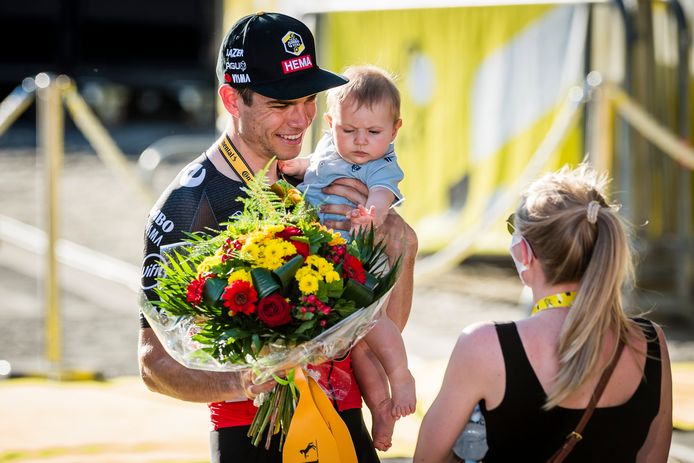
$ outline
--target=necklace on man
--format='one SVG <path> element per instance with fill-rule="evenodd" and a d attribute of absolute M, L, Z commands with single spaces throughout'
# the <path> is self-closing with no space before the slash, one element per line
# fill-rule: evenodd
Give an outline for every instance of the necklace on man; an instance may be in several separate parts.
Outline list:
<path fill-rule="evenodd" d="M 570 307 L 575 299 L 576 293 L 575 291 L 570 291 L 566 292 L 563 292 L 547 296 L 539 300 L 533 307 L 531 315 L 535 315 L 537 313 L 547 309 L 565 307 Z"/>

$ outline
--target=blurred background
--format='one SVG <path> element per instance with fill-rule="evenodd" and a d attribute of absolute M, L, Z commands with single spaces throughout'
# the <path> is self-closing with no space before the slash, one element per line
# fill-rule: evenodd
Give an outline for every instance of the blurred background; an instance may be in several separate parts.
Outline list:
<path fill-rule="evenodd" d="M 425 1 L 239 0 L 3 0 L 0 7 L 0 376 L 11 380 L 0 382 L 0 408 L 34 403 L 47 428 L 37 427 L 33 409 L 24 408 L 12 420 L 0 419 L 0 461 L 91 461 L 84 448 L 99 444 L 96 461 L 204 461 L 206 457 L 206 407 L 170 401 L 146 392 L 137 379 L 137 302 L 144 223 L 153 202 L 182 166 L 213 143 L 226 117 L 217 106 L 215 68 L 218 45 L 224 32 L 242 15 L 260 10 L 280 11 L 302 19 L 315 32 L 320 66 L 338 72 L 351 64 L 374 63 L 395 73 L 402 96 L 403 125 L 395 144 L 406 177 L 401 187 L 406 199 L 399 211 L 418 233 L 420 245 L 413 313 L 404 335 L 416 377 L 422 379 L 419 416 L 397 425 L 395 450 L 383 455 L 407 458 L 413 450 L 418 421 L 437 391 L 444 365 L 458 332 L 468 323 L 485 319 L 516 319 L 527 314 L 528 303 L 507 253 L 508 239 L 504 220 L 515 207 L 520 189 L 541 173 L 586 160 L 612 176 L 611 192 L 635 230 L 634 243 L 639 259 L 636 287 L 628 303 L 635 312 L 647 310 L 665 326 L 676 369 L 676 416 L 673 461 L 694 461 L 694 439 L 685 431 L 694 429 L 694 366 L 694 256 L 693 117 L 694 103 L 693 0 L 458 0 Z M 82 412 L 70 407 L 54 410 L 56 404 L 88 403 L 94 390 L 107 394 Z M 318 117 L 303 148 L 310 153 L 324 128 Z M 111 437 L 132 431 L 135 420 L 141 440 L 123 441 Z M 76 427 L 92 421 L 94 413 L 110 415 L 101 427 Z M 195 419 L 198 427 L 172 428 L 172 422 Z M 85 380 L 67 384 L 37 378 Z M 154 428 L 167 428 L 167 436 L 156 434 Z"/>

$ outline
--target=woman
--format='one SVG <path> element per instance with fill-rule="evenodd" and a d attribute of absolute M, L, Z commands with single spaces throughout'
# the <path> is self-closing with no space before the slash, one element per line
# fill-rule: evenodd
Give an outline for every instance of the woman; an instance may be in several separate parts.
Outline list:
<path fill-rule="evenodd" d="M 633 271 L 625 227 L 614 207 L 608 205 L 602 193 L 606 178 L 583 165 L 573 171 L 566 168 L 535 181 L 523 195 L 520 206 L 508 222 L 512 237 L 510 251 L 522 282 L 531 288 L 535 305 L 532 316 L 515 323 L 502 324 L 484 323 L 468 327 L 460 336 L 452 354 L 439 394 L 423 420 L 414 459 L 414 463 L 456 461 L 451 449 L 478 401 L 486 421 L 488 449 L 484 462 L 545 462 L 559 449 L 580 420 L 603 372 L 618 351 L 619 340 L 626 346 L 616 360 L 616 366 L 579 441 L 564 461 L 587 462 L 666 462 L 672 433 L 671 371 L 665 338 L 661 328 L 647 320 L 627 318 L 622 305 L 621 289 Z"/>

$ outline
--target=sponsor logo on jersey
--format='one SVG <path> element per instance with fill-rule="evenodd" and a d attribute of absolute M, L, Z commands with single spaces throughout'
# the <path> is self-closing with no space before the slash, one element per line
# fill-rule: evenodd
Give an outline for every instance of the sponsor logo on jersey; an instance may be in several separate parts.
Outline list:
<path fill-rule="evenodd" d="M 286 52 L 293 55 L 298 56 L 305 50 L 305 46 L 303 42 L 302 37 L 297 33 L 292 31 L 288 31 L 282 38 L 282 42 L 284 46 Z"/>
<path fill-rule="evenodd" d="M 144 259 L 142 267 L 142 273 L 141 286 L 143 290 L 151 289 L 157 286 L 156 278 L 163 275 L 163 268 L 161 265 L 163 259 L 161 255 L 156 253 L 149 253 Z"/>
<path fill-rule="evenodd" d="M 150 213 L 150 222 L 145 232 L 150 242 L 157 246 L 160 246 L 164 234 L 171 232 L 174 228 L 174 224 L 171 220 L 167 219 L 166 215 L 158 209 Z"/>
<path fill-rule="evenodd" d="M 206 171 L 201 164 L 197 163 L 187 167 L 182 173 L 179 182 L 180 186 L 192 188 L 199 186 L 203 181 L 206 175 Z"/>
<path fill-rule="evenodd" d="M 286 74 L 314 67 L 310 55 L 306 55 L 306 56 L 285 60 L 281 62 L 284 74 Z"/>

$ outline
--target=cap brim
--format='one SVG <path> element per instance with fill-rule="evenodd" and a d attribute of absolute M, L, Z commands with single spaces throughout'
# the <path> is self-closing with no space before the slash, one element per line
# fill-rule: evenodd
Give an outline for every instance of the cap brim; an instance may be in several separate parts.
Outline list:
<path fill-rule="evenodd" d="M 252 90 L 264 96 L 275 99 L 282 100 L 292 100 L 301 98 L 312 95 L 331 88 L 346 84 L 349 80 L 343 76 L 321 69 L 315 69 L 308 72 L 273 82 L 247 86 Z"/>

